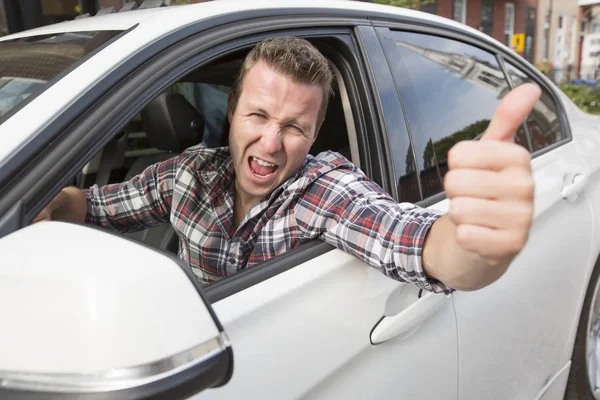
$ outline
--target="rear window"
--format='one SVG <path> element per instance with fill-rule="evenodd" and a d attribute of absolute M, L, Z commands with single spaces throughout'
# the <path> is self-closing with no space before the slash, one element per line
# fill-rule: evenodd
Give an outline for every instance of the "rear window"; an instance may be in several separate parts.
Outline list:
<path fill-rule="evenodd" d="M 5 115 L 32 95 L 37 95 L 50 86 L 50 81 L 76 64 L 86 56 L 118 35 L 121 31 L 103 31 L 99 32 L 72 32 L 22 38 L 0 42 L 0 117 Z"/>

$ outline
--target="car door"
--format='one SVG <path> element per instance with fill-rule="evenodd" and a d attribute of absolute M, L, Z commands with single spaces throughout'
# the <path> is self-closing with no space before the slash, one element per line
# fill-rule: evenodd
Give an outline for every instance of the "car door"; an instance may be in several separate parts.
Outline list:
<path fill-rule="evenodd" d="M 441 398 L 455 399 L 457 394 L 457 331 L 453 306 L 449 296 L 423 293 L 415 286 L 393 280 L 350 255 L 317 241 L 207 287 L 206 293 L 213 302 L 214 310 L 228 335 L 234 354 L 233 378 L 226 386 L 201 394 L 208 398 L 365 398 L 373 396 L 392 398 L 399 396 L 418 399 Z M 355 34 L 342 12 L 339 20 L 331 19 L 320 29 L 305 30 L 306 26 L 320 27 L 325 21 L 324 17 L 288 15 L 283 10 L 252 13 L 257 20 L 241 15 L 228 16 L 228 23 L 203 21 L 201 27 L 186 27 L 186 37 L 177 32 L 162 40 L 165 50 L 154 48 L 117 71 L 109 79 L 98 79 L 98 85 L 111 90 L 110 96 L 99 97 L 103 92 L 85 96 L 86 103 L 68 110 L 70 119 L 58 121 L 51 127 L 59 138 L 44 149 L 34 172 L 23 168 L 18 178 L 36 179 L 37 184 L 15 190 L 1 200 L 8 202 L 25 194 L 28 210 L 14 209 L 20 220 L 29 222 L 93 155 L 156 95 L 202 63 L 208 63 L 274 34 L 289 34 L 333 39 L 340 57 L 335 66 L 341 72 L 348 91 L 344 104 L 357 129 L 367 137 L 357 139 L 360 166 L 385 188 L 393 192 L 397 189 L 381 178 L 384 158 L 379 156 L 382 129 L 406 129 L 392 121 L 385 120 L 390 110 L 400 110 L 398 98 L 390 95 L 390 71 L 378 69 L 383 54 L 377 46 L 378 59 L 364 64 L 365 50 L 377 42 L 367 19 L 361 19 L 370 35 Z M 56 87 L 74 84 L 68 77 Z M 40 170 L 51 161 L 54 169 Z M 201 31 L 213 28 L 210 35 L 203 36 Z M 388 110 L 384 118 L 382 105 Z"/>
<path fill-rule="evenodd" d="M 499 281 L 479 291 L 456 293 L 453 297 L 456 309 L 459 333 L 459 398 L 464 399 L 530 399 L 542 394 L 547 384 L 558 378 L 566 379 L 565 371 L 570 355 L 579 302 L 585 290 L 592 236 L 591 209 L 586 198 L 566 200 L 561 197 L 561 191 L 573 176 L 582 172 L 582 162 L 569 138 L 568 126 L 556 97 L 544 82 L 534 79 L 542 87 L 543 95 L 524 126 L 517 133 L 516 142 L 533 151 L 532 167 L 536 184 L 534 221 L 528 244 Z M 381 28 L 377 31 L 388 56 L 406 112 L 417 161 L 424 205 L 447 211 L 449 204 L 443 192 L 443 176 L 447 170 L 446 155 L 451 146 L 458 141 L 476 139 L 486 128 L 498 102 L 513 86 L 532 79 L 534 74 L 526 74 L 513 65 L 520 61 L 508 54 L 505 60 L 496 54 L 498 50 L 479 39 L 454 33 Z M 397 158 L 396 173 L 402 177 L 403 158 Z"/>
<path fill-rule="evenodd" d="M 235 353 L 235 370 L 231 381 L 224 387 L 202 393 L 199 398 L 357 398 L 379 398 L 454 399 L 457 395 L 457 336 L 453 306 L 449 295 L 422 293 L 416 286 L 392 280 L 354 257 L 321 242 L 313 242 L 250 270 L 242 272 L 208 287 L 207 294 L 213 301 L 215 312 L 229 335 Z M 367 49 L 375 43 L 380 58 L 383 54 L 370 27 L 362 27 L 369 37 L 348 34 L 346 40 L 336 45 L 348 65 L 355 65 L 345 70 L 345 80 L 359 92 L 349 98 L 352 110 L 382 116 L 381 105 L 398 113 L 398 97 L 389 92 L 389 70 L 375 70 L 377 59 L 364 66 L 357 46 Z M 377 118 L 379 123 L 385 123 L 388 129 L 403 129 L 392 121 Z M 353 115 L 356 120 L 370 120 L 370 115 Z M 342 62 L 335 67 L 344 68 Z"/>

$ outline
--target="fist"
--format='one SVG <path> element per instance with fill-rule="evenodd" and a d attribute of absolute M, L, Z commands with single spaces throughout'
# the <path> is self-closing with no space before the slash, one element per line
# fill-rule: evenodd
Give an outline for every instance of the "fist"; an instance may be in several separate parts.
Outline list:
<path fill-rule="evenodd" d="M 50 208 L 46 207 L 33 219 L 32 224 L 35 223 L 43 221 L 48 221 L 52 220 L 52 212 Z"/>
<path fill-rule="evenodd" d="M 444 179 L 445 190 L 450 202 L 449 215 L 456 227 L 456 241 L 461 248 L 479 256 L 489 265 L 497 265 L 509 263 L 526 244 L 533 217 L 534 183 L 531 168 L 531 157 L 527 150 L 514 142 L 516 132 L 534 107 L 541 94 L 540 88 L 532 84 L 524 84 L 508 93 L 500 103 L 484 135 L 477 141 L 465 141 L 457 144 L 448 152 L 448 162 L 449 170 Z"/>

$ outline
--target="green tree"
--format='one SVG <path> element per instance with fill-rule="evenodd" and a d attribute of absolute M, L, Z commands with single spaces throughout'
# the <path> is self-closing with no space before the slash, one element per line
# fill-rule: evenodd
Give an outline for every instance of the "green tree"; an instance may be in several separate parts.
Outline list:
<path fill-rule="evenodd" d="M 583 85 L 561 84 L 560 87 L 565 94 L 580 108 L 587 113 L 596 114 L 600 114 L 600 86 L 593 88 Z"/>
<path fill-rule="evenodd" d="M 415 164 L 414 156 L 413 154 L 412 147 L 409 147 L 407 151 L 406 157 L 405 160 L 406 167 L 405 168 L 405 174 L 407 175 L 416 171 Z"/>
<path fill-rule="evenodd" d="M 433 0 L 374 0 L 375 3 L 394 6 L 419 10 L 421 6 L 431 4 L 435 1 Z"/>
<path fill-rule="evenodd" d="M 430 167 L 433 166 L 434 156 L 435 152 L 432 140 L 430 139 L 427 143 L 426 148 L 425 146 L 423 157 L 424 163 L 423 168 L 425 169 Z"/>
<path fill-rule="evenodd" d="M 451 147 L 460 141 L 467 140 L 473 140 L 483 133 L 489 124 L 490 120 L 485 119 L 477 121 L 458 131 L 437 141 L 434 143 L 430 140 L 425 147 L 423 157 L 424 169 L 434 165 L 434 156 L 437 156 L 437 161 L 440 162 L 447 159 L 447 154 Z"/>

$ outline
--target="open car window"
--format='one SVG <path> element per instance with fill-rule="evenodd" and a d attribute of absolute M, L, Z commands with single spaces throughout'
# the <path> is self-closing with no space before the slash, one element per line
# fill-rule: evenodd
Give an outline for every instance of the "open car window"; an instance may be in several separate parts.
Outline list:
<path fill-rule="evenodd" d="M 95 31 L 93 32 L 71 32 L 22 38 L 0 42 L 0 117 L 4 116 L 32 95 L 37 95 L 47 89 L 50 85 L 50 81 L 76 64 L 89 54 L 118 35 L 121 31 Z"/>

